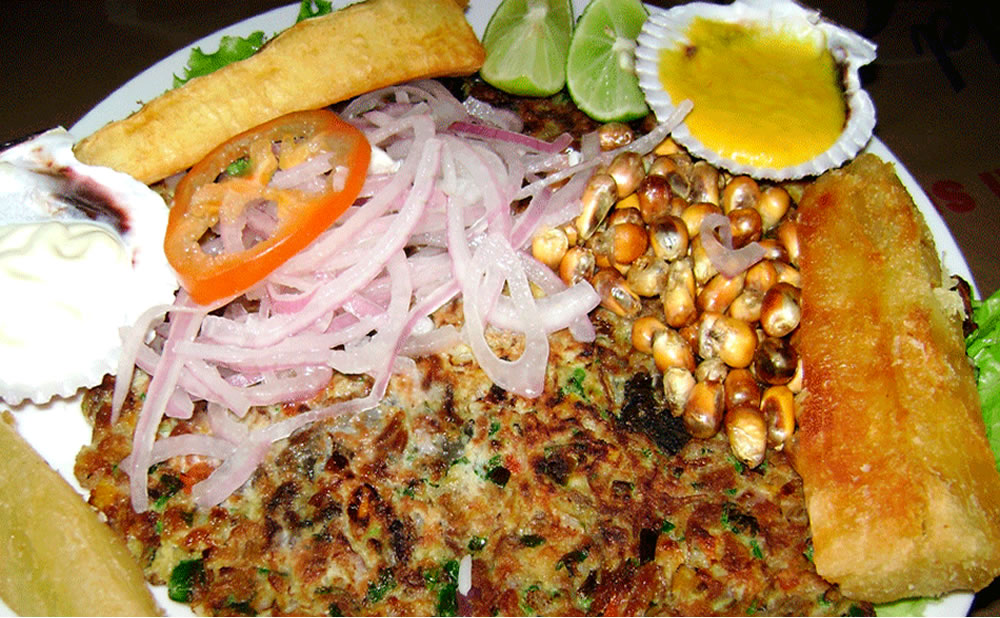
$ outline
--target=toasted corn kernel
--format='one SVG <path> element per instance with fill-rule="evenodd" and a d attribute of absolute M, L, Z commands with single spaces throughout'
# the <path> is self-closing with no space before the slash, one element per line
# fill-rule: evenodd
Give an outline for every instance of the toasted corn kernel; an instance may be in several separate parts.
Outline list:
<path fill-rule="evenodd" d="M 735 177 L 727 183 L 723 191 L 721 203 L 724 212 L 728 214 L 735 210 L 743 208 L 754 209 L 761 195 L 758 183 L 748 176 L 742 175 Z"/>
<path fill-rule="evenodd" d="M 684 288 L 669 288 L 661 294 L 661 299 L 664 309 L 665 322 L 676 329 L 692 323 L 697 317 L 697 311 L 693 295 L 689 294 Z"/>
<path fill-rule="evenodd" d="M 572 222 L 568 222 L 558 226 L 566 235 L 569 247 L 577 246 L 578 238 L 578 232 L 574 223 Z"/>
<path fill-rule="evenodd" d="M 766 452 L 768 432 L 766 423 L 761 413 L 756 407 L 748 405 L 741 405 L 727 411 L 725 415 L 725 427 L 731 451 L 736 458 L 750 468 L 755 468 L 763 462 Z"/>
<path fill-rule="evenodd" d="M 698 363 L 694 373 L 696 380 L 700 382 L 705 381 L 709 381 L 723 383 L 728 374 L 729 367 L 718 358 L 705 359 Z"/>
<path fill-rule="evenodd" d="M 797 288 L 801 288 L 801 274 L 797 269 L 786 262 L 780 261 L 775 261 L 774 264 L 777 274 L 778 282 L 782 282 L 787 283 Z"/>
<path fill-rule="evenodd" d="M 634 134 L 631 128 L 626 124 L 618 122 L 612 122 L 600 126 L 597 130 L 599 147 L 603 151 L 610 151 L 630 144 L 634 139 Z"/>
<path fill-rule="evenodd" d="M 678 169 L 685 175 L 690 177 L 693 165 L 693 161 L 689 154 L 682 150 L 678 150 L 677 152 L 665 155 L 674 160 L 678 167 Z"/>
<path fill-rule="evenodd" d="M 666 324 L 678 328 L 692 323 L 697 316 L 697 308 L 695 302 L 695 282 L 690 258 L 682 258 L 669 264 L 667 285 L 661 296 Z"/>
<path fill-rule="evenodd" d="M 722 214 L 721 209 L 716 205 L 708 202 L 700 201 L 691 203 L 681 214 L 681 218 L 687 227 L 689 238 L 694 238 L 699 235 L 702 222 L 707 214 Z"/>
<path fill-rule="evenodd" d="M 728 307 L 743 290 L 745 281 L 745 273 L 740 273 L 733 277 L 728 277 L 720 272 L 710 279 L 698 294 L 696 300 L 696 306 L 703 311 L 707 311 L 720 313 L 725 312 Z"/>
<path fill-rule="evenodd" d="M 724 404 L 723 386 L 720 382 L 710 381 L 700 381 L 695 384 L 690 393 L 682 415 L 685 426 L 693 437 L 704 439 L 710 438 L 718 432 L 723 422 Z"/>
<path fill-rule="evenodd" d="M 665 260 L 647 254 L 639 257 L 632 263 L 625 278 L 629 286 L 637 295 L 645 297 L 651 297 L 660 295 L 666 287 L 669 277 L 669 266 Z"/>
<path fill-rule="evenodd" d="M 691 240 L 689 244 L 690 248 L 689 251 L 692 262 L 692 266 L 695 279 L 698 285 L 704 285 L 713 277 L 718 273 L 718 271 L 705 250 L 699 235 Z"/>
<path fill-rule="evenodd" d="M 664 177 L 655 175 L 647 175 L 640 183 L 635 194 L 638 204 L 638 208 L 644 222 L 648 224 L 660 223 L 670 216 L 670 202 L 673 196 L 668 182 Z"/>
<path fill-rule="evenodd" d="M 727 215 L 730 221 L 733 246 L 738 249 L 761 239 L 763 229 L 760 217 L 756 210 L 745 208 L 741 208 L 732 211 Z"/>
<path fill-rule="evenodd" d="M 678 153 L 682 150 L 680 148 L 677 144 L 671 137 L 667 137 L 654 148 L 653 152 L 657 155 L 668 155 Z"/>
<path fill-rule="evenodd" d="M 601 299 L 601 305 L 620 316 L 630 318 L 638 315 L 641 308 L 641 303 L 638 297 L 628 286 L 623 276 L 616 270 L 609 268 L 601 268 L 593 277 L 591 282 Z"/>
<path fill-rule="evenodd" d="M 760 324 L 765 333 L 773 337 L 782 337 L 790 333 L 798 327 L 801 318 L 800 295 L 800 290 L 788 283 L 780 282 L 770 288 L 764 296 L 761 309 Z"/>
<path fill-rule="evenodd" d="M 638 211 L 639 207 L 639 198 L 637 193 L 633 193 L 615 203 L 614 212 L 620 210 L 633 210 Z"/>
<path fill-rule="evenodd" d="M 652 352 L 653 339 L 656 333 L 667 330 L 666 325 L 654 316 L 643 316 L 636 319 L 632 325 L 631 339 L 633 347 L 642 353 L 651 354 Z"/>
<path fill-rule="evenodd" d="M 606 224 L 608 228 L 625 223 L 629 223 L 640 226 L 645 225 L 637 208 L 617 208 L 609 214 L 606 220 Z"/>
<path fill-rule="evenodd" d="M 748 367 L 753 360 L 757 345 L 757 338 L 753 328 L 746 322 L 711 311 L 707 311 L 701 315 L 698 350 L 701 357 L 706 359 L 713 358 L 718 358 L 729 367 L 739 368 Z"/>
<path fill-rule="evenodd" d="M 743 404 L 759 407 L 761 400 L 761 392 L 757 381 L 750 370 L 743 368 L 736 368 L 729 371 L 724 381 L 725 405 L 727 410 Z"/>
<path fill-rule="evenodd" d="M 699 161 L 693 164 L 690 175 L 691 181 L 691 192 L 688 199 L 693 202 L 707 202 L 716 205 L 720 204 L 720 175 L 717 169 L 710 164 L 704 161 Z"/>
<path fill-rule="evenodd" d="M 644 226 L 627 222 L 609 226 L 613 243 L 611 257 L 616 264 L 631 264 L 646 251 L 648 244 L 648 237 Z"/>
<path fill-rule="evenodd" d="M 777 270 L 772 261 L 768 260 L 762 260 L 747 269 L 746 274 L 745 287 L 749 289 L 753 289 L 763 293 L 772 287 L 778 280 Z"/>
<path fill-rule="evenodd" d="M 664 392 L 668 408 L 673 416 L 681 416 L 688 401 L 690 394 L 696 383 L 695 378 L 690 370 L 682 367 L 669 367 L 663 373 Z"/>
<path fill-rule="evenodd" d="M 756 207 L 761 215 L 762 220 L 765 231 L 769 230 L 779 223 L 788 211 L 790 206 L 791 200 L 787 191 L 781 187 L 773 186 L 762 191 L 759 199 L 757 200 Z"/>
<path fill-rule="evenodd" d="M 744 289 L 729 306 L 726 312 L 729 316 L 746 322 L 750 324 L 756 323 L 760 319 L 763 296 L 763 293 L 753 288 L 745 287 Z"/>
<path fill-rule="evenodd" d="M 559 265 L 559 273 L 560 277 L 566 285 L 573 285 L 581 281 L 591 278 L 596 270 L 596 262 L 594 254 L 592 250 L 586 247 L 579 246 L 575 246 L 568 249 Z"/>
<path fill-rule="evenodd" d="M 674 329 L 665 329 L 654 334 L 652 344 L 652 354 L 657 368 L 662 372 L 671 367 L 681 367 L 690 371 L 695 371 L 695 361 L 693 352 L 684 339 Z"/>
<path fill-rule="evenodd" d="M 617 198 L 621 199 L 635 192 L 645 175 L 645 171 L 642 161 L 641 155 L 634 152 L 622 152 L 615 156 L 608 167 L 607 173 L 615 180 L 617 187 Z"/>
<path fill-rule="evenodd" d="M 569 247 L 569 241 L 564 231 L 559 228 L 548 228 L 542 230 L 533 237 L 532 242 L 532 255 L 538 260 L 554 270 L 558 268 Z"/>
<path fill-rule="evenodd" d="M 649 225 L 648 230 L 649 242 L 656 257 L 669 261 L 673 261 L 687 254 L 689 243 L 689 238 L 686 225 L 678 216 L 667 216 L 663 221 Z"/>
<path fill-rule="evenodd" d="M 795 372 L 791 380 L 786 385 L 795 395 L 803 391 L 803 380 L 804 376 L 803 369 L 803 363 L 801 357 L 799 357 L 796 366 Z"/>
<path fill-rule="evenodd" d="M 675 195 L 670 201 L 670 215 L 680 218 L 681 215 L 687 208 L 690 204 L 685 198 Z"/>
<path fill-rule="evenodd" d="M 646 172 L 647 176 L 657 176 L 666 178 L 671 174 L 679 174 L 681 171 L 677 163 L 672 157 L 659 155 L 654 158 Z"/>
<path fill-rule="evenodd" d="M 758 343 L 754 359 L 754 372 L 759 380 L 769 385 L 784 385 L 791 381 L 794 375 L 798 361 L 798 355 L 784 338 L 766 337 Z"/>
<path fill-rule="evenodd" d="M 787 386 L 781 385 L 767 387 L 761 398 L 760 409 L 767 422 L 768 444 L 780 452 L 795 430 L 795 409 L 794 394 Z"/>
<path fill-rule="evenodd" d="M 765 238 L 759 241 L 759 245 L 764 249 L 764 255 L 763 259 L 767 260 L 787 262 L 788 256 L 787 251 L 784 247 L 778 240 L 771 238 Z"/>
<path fill-rule="evenodd" d="M 661 177 L 665 179 L 672 195 L 681 199 L 685 199 L 691 194 L 691 184 L 688 174 L 691 166 L 690 161 L 680 164 L 678 158 L 662 156 L 654 159 L 647 171 L 647 176 Z"/>
<path fill-rule="evenodd" d="M 617 201 L 617 186 L 613 177 L 605 173 L 596 173 L 589 180 L 584 190 L 581 200 L 581 213 L 575 220 L 577 230 L 581 239 L 586 240 L 592 236 Z"/>
<path fill-rule="evenodd" d="M 602 225 L 583 245 L 592 251 L 598 268 L 606 268 L 611 267 L 614 247 L 614 240 L 612 231 L 610 227 Z"/>
<path fill-rule="evenodd" d="M 677 329 L 679 334 L 685 339 L 691 349 L 696 351 L 698 348 L 698 339 L 700 326 L 700 322 L 696 320 L 690 324 L 681 327 Z"/>
<path fill-rule="evenodd" d="M 777 233 L 778 239 L 785 248 L 788 255 L 788 259 L 791 264 L 798 264 L 800 254 L 800 250 L 797 229 L 797 222 L 787 219 L 778 226 Z"/>

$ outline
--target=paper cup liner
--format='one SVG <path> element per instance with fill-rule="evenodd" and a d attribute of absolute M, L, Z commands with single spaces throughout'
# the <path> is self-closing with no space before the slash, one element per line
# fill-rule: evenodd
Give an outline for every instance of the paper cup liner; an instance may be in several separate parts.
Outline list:
<path fill-rule="evenodd" d="M 860 85 L 859 68 L 875 59 L 875 45 L 854 32 L 821 19 L 818 12 L 804 8 L 790 0 L 736 0 L 732 5 L 724 5 L 696 2 L 669 9 L 649 7 L 650 14 L 637 40 L 636 69 L 640 84 L 649 105 L 659 119 L 665 119 L 677 108 L 659 80 L 660 51 L 687 44 L 687 33 L 693 20 L 698 17 L 718 22 L 756 24 L 795 36 L 808 37 L 822 36 L 837 65 L 842 68 L 844 93 L 847 110 L 846 122 L 839 137 L 827 150 L 800 164 L 779 168 L 754 166 L 725 157 L 707 147 L 682 123 L 672 133 L 672 138 L 692 154 L 734 174 L 744 174 L 757 178 L 778 181 L 817 175 L 841 165 L 854 157 L 871 140 L 876 118 L 874 106 L 870 98 Z"/>

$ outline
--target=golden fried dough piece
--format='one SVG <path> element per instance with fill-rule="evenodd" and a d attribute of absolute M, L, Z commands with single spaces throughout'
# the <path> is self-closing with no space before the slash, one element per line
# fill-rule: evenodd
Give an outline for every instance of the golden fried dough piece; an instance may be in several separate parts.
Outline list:
<path fill-rule="evenodd" d="M 131 175 L 148 184 L 190 167 L 216 146 L 235 135 L 289 112 L 319 108 L 378 88 L 415 79 L 468 74 L 480 68 L 485 54 L 456 0 L 367 0 L 324 16 L 302 21 L 267 43 L 257 54 L 164 93 L 127 118 L 111 123 L 78 143 L 74 153 L 84 163 L 108 166 Z"/>
<path fill-rule="evenodd" d="M 123 543 L 83 500 L 20 436 L 0 413 L 0 566 L 0 598 L 19 615 L 65 616 L 156 615 L 160 613 L 144 581 L 142 571 Z"/>
<path fill-rule="evenodd" d="M 843 170 L 826 173 L 805 192 L 799 210 L 803 310 L 798 347 L 803 362 L 806 392 L 794 452 L 794 464 L 803 479 L 817 571 L 850 597 L 878 602 L 916 596 L 935 596 L 954 590 L 978 590 L 1000 573 L 1000 481 L 986 437 L 973 372 L 966 357 L 959 319 L 940 302 L 941 268 L 928 228 L 890 166 L 871 155 L 863 155 Z"/>

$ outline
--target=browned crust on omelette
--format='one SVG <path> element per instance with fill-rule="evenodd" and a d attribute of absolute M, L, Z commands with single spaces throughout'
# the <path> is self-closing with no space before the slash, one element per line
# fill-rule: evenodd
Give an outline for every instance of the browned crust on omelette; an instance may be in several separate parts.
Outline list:
<path fill-rule="evenodd" d="M 324 16 L 302 21 L 270 41 L 257 54 L 164 93 L 127 118 L 109 124 L 78 143 L 75 154 L 84 163 L 107 166 L 129 174 L 147 184 L 186 169 L 204 157 L 216 145 L 269 120 L 291 112 L 319 108 L 385 86 L 421 78 L 470 74 L 480 67 L 485 53 L 455 0 L 367 0 Z"/>
<path fill-rule="evenodd" d="M 660 401 L 650 357 L 632 352 L 629 323 L 599 308 L 595 316 L 599 339 L 593 343 L 577 343 L 564 331 L 554 334 L 545 393 L 534 401 L 515 396 L 492 385 L 465 346 L 417 361 L 417 376 L 395 375 L 378 414 L 363 432 L 349 433 L 330 422 L 318 424 L 278 444 L 249 483 L 218 508 L 196 509 L 176 481 L 193 472 L 196 460 L 179 458 L 150 470 L 151 511 L 136 515 L 129 506 L 128 477 L 114 464 L 127 453 L 144 382 L 139 380 L 117 425 L 109 425 L 111 381 L 89 393 L 84 408 L 95 424 L 94 442 L 80 454 L 75 472 L 113 528 L 124 536 L 151 581 L 164 583 L 182 560 L 200 561 L 190 601 L 198 614 L 546 615 L 707 614 L 805 615 L 871 613 L 871 605 L 853 603 L 815 573 L 809 560 L 809 535 L 800 482 L 783 453 L 770 451 L 765 465 L 752 471 L 734 462 L 724 435 L 689 442 L 673 454 L 649 437 L 673 422 Z M 336 376 L 324 397 L 302 405 L 312 407 L 366 388 L 366 380 Z M 472 557 L 472 589 L 459 596 L 449 572 L 466 553 Z M 175 433 L 204 430 L 203 410 L 190 421 L 169 421 L 161 429 Z M 499 336 L 492 341 L 507 355 L 519 354 L 518 343 Z M 252 411 L 255 416 L 295 414 L 298 404 L 281 409 Z M 457 322 L 457 304 L 437 314 L 437 318 Z"/>
<path fill-rule="evenodd" d="M 799 209 L 803 311 L 798 346 L 804 365 L 806 389 L 794 462 L 803 479 L 818 572 L 849 595 L 878 602 L 916 596 L 935 596 L 955 589 L 978 590 L 1000 573 L 1000 481 L 986 437 L 973 372 L 965 353 L 959 317 L 942 303 L 941 269 L 930 233 L 891 166 L 871 155 L 863 155 L 843 170 L 827 173 L 806 191 Z"/>

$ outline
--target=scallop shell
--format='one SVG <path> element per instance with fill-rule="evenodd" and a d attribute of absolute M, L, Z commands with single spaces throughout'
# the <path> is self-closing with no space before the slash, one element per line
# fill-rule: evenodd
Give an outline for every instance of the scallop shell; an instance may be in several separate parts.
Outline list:
<path fill-rule="evenodd" d="M 649 7 L 650 14 L 637 41 L 636 70 L 648 104 L 660 120 L 666 118 L 676 109 L 657 76 L 660 50 L 675 48 L 686 43 L 686 34 L 692 21 L 698 17 L 720 22 L 764 24 L 773 29 L 804 39 L 822 37 L 836 62 L 844 68 L 844 89 L 848 111 L 846 124 L 840 136 L 830 148 L 804 163 L 784 168 L 769 168 L 752 166 L 723 157 L 706 147 L 682 124 L 673 131 L 672 137 L 691 153 L 733 173 L 774 180 L 792 179 L 815 175 L 839 166 L 851 159 L 870 141 L 875 124 L 875 109 L 870 97 L 861 87 L 858 69 L 876 58 L 876 46 L 856 33 L 821 18 L 819 12 L 805 8 L 790 0 L 737 0 L 728 6 L 696 2 L 669 9 Z"/>
<path fill-rule="evenodd" d="M 151 189 L 127 175 L 108 168 L 84 165 L 72 154 L 73 137 L 61 127 L 33 136 L 0 152 L 0 273 L 6 282 L 0 345 L 4 368 L 0 375 L 0 399 L 12 406 L 28 400 L 41 405 L 56 396 L 71 397 L 79 388 L 98 385 L 106 374 L 115 372 L 121 349 L 120 328 L 130 327 L 152 306 L 172 303 L 178 284 L 162 248 L 168 212 L 162 198 Z"/>

